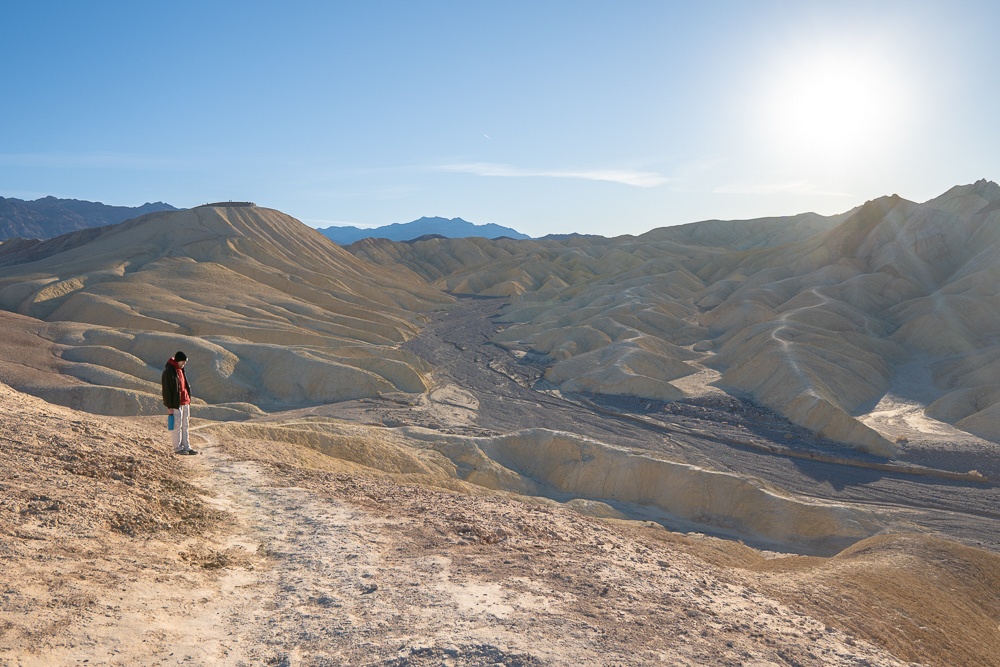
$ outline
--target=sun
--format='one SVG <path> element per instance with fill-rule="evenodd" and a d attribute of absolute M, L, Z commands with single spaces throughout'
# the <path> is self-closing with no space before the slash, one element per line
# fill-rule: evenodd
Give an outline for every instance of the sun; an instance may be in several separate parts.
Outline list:
<path fill-rule="evenodd" d="M 875 53 L 842 49 L 825 49 L 805 52 L 785 59 L 771 69 L 762 88 L 762 122 L 769 145 L 783 156 L 798 160 L 821 160 L 840 162 L 848 158 L 864 159 L 866 155 L 885 148 L 904 112 L 900 101 L 902 81 L 885 57 Z"/>

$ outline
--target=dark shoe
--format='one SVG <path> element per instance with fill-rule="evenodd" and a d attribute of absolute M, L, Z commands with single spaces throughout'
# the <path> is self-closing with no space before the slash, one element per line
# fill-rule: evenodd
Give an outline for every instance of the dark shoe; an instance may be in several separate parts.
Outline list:
<path fill-rule="evenodd" d="M 189 448 L 189 449 L 179 451 L 177 454 L 182 455 L 197 455 L 199 452 L 195 450 Z"/>

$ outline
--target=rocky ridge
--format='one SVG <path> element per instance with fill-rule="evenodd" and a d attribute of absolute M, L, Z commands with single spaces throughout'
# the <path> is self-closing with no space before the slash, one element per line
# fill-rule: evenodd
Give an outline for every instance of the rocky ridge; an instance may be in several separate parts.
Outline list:
<path fill-rule="evenodd" d="M 115 224 L 155 211 L 178 210 L 172 206 L 163 202 L 147 203 L 137 207 L 111 206 L 102 203 L 71 199 L 61 199 L 50 196 L 31 201 L 0 197 L 0 239 L 46 239 L 79 230 Z"/>

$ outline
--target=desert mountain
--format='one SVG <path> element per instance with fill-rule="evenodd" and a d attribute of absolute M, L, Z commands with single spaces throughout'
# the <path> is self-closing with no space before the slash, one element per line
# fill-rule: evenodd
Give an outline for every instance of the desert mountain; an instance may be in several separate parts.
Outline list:
<path fill-rule="evenodd" d="M 415 312 L 446 306 L 452 300 L 403 269 L 391 270 L 358 260 L 311 228 L 277 211 L 249 206 L 241 207 L 207 207 L 151 214 L 117 225 L 78 232 L 42 242 L 8 242 L 0 246 L 0 308 L 48 323 L 35 325 L 17 324 L 48 340 L 79 383 L 68 387 L 22 387 L 56 402 L 113 414 L 159 411 L 158 370 L 173 352 L 182 348 L 197 365 L 198 397 L 214 405 L 217 415 L 255 413 L 258 407 L 325 402 L 391 391 L 423 392 L 426 364 L 396 348 L 418 329 Z"/>
<path fill-rule="evenodd" d="M 525 239 L 529 237 L 513 229 L 492 223 L 484 224 L 471 223 L 460 218 L 423 217 L 417 220 L 406 223 L 395 223 L 375 228 L 365 229 L 352 226 L 331 226 L 317 230 L 340 245 L 348 245 L 365 238 L 383 238 L 395 241 L 408 241 L 425 236 L 440 236 L 451 238 L 479 237 L 493 239 L 501 237 L 507 237 L 515 239 Z"/>
<path fill-rule="evenodd" d="M 49 196 L 32 201 L 0 197 L 0 240 L 14 238 L 37 239 L 47 239 L 74 231 L 119 223 L 151 212 L 177 210 L 174 206 L 161 202 L 147 203 L 137 207 L 113 206 L 83 200 L 61 199 Z"/>
<path fill-rule="evenodd" d="M 344 249 L 280 212 L 254 207 L 203 207 L 186 212 L 152 214 L 120 225 L 84 230 L 46 241 L 10 241 L 0 246 L 0 308 L 53 323 L 47 335 L 63 345 L 74 335 L 58 332 L 70 322 L 141 332 L 142 340 L 188 336 L 211 348 L 213 363 L 200 396 L 214 404 L 285 406 L 392 391 L 424 392 L 430 367 L 398 347 L 420 329 L 419 312 L 449 304 L 452 294 L 510 298 L 500 318 L 505 326 L 493 340 L 547 364 L 542 384 L 568 393 L 675 401 L 710 388 L 748 397 L 823 436 L 879 455 L 892 456 L 901 431 L 879 421 L 881 399 L 890 395 L 927 409 L 925 415 L 995 441 L 1000 389 L 995 379 L 1000 350 L 992 334 L 1000 320 L 996 289 L 1000 187 L 983 181 L 958 187 L 922 205 L 887 196 L 839 216 L 804 215 L 743 221 L 708 221 L 615 238 L 573 235 L 540 239 L 426 238 L 403 243 L 369 237 Z M 161 355 L 133 346 L 123 350 L 143 364 L 120 362 L 72 372 L 91 385 L 156 395 L 148 376 Z M 303 380 L 298 366 L 306 360 L 360 373 L 363 381 Z M 286 363 L 296 381 L 291 392 L 272 370 Z M 249 350 L 270 360 L 247 361 Z M 102 347 L 121 347 L 109 337 Z"/>
<path fill-rule="evenodd" d="M 747 664 L 1000 666 L 1000 527 L 997 444 L 970 434 L 995 432 L 999 188 L 982 181 L 922 204 L 886 196 L 842 215 L 703 222 L 632 237 L 557 236 L 531 240 L 426 238 L 407 243 L 370 238 L 343 248 L 281 212 L 233 203 L 162 213 L 49 239 L 0 242 L 0 439 L 0 661 L 19 664 L 146 663 L 429 665 Z M 192 439 L 200 456 L 171 457 L 157 380 L 165 359 L 179 348 L 188 352 L 196 401 Z"/>
<path fill-rule="evenodd" d="M 1000 350 L 994 333 L 1000 324 L 997 271 L 1000 254 L 1000 186 L 981 180 L 920 205 L 895 196 L 881 198 L 838 217 L 808 215 L 737 222 L 712 221 L 656 230 L 639 237 L 573 237 L 531 240 L 431 239 L 405 244 L 370 239 L 349 246 L 354 255 L 385 265 L 403 264 L 448 293 L 512 297 L 501 318 L 508 326 L 495 340 L 523 353 L 543 354 L 550 364 L 544 379 L 563 391 L 634 396 L 663 401 L 682 399 L 690 378 L 718 371 L 713 385 L 752 399 L 825 436 L 880 455 L 893 455 L 896 433 L 889 427 L 873 428 L 877 403 L 889 392 L 928 406 L 928 415 L 991 440 L 1000 439 L 996 426 L 1000 400 Z"/>
<path fill-rule="evenodd" d="M 718 288 L 698 301 L 716 343 L 721 345 L 715 363 L 723 372 L 721 384 L 750 393 L 819 431 L 840 422 L 853 441 L 875 441 L 843 419 L 844 414 L 868 420 L 886 393 L 933 400 L 926 413 L 990 440 L 1000 440 L 995 418 L 1000 405 L 997 366 L 1000 350 L 995 333 L 1000 322 L 996 261 L 1000 256 L 1000 191 L 995 184 L 981 181 L 920 205 L 895 196 L 871 201 L 832 231 L 784 248 L 751 253 L 732 264 L 730 259 L 706 267 L 702 275 L 722 277 Z M 754 323 L 735 313 L 753 313 Z"/>

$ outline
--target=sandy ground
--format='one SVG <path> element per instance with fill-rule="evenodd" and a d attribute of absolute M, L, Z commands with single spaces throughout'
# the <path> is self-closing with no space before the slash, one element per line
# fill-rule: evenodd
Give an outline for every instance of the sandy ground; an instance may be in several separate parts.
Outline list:
<path fill-rule="evenodd" d="M 200 457 L 170 456 L 161 420 L 96 418 L 4 391 L 8 410 L 0 416 L 0 438 L 9 461 L 0 490 L 0 665 L 106 665 L 868 665 L 997 665 L 1000 604 L 1000 558 L 983 551 L 919 537 L 874 538 L 831 560 L 761 553 L 736 543 L 695 535 L 682 536 L 643 522 L 597 520 L 544 500 L 489 493 L 470 495 L 396 482 L 310 451 L 264 446 L 229 436 L 226 425 L 201 424 L 195 434 Z"/>
<path fill-rule="evenodd" d="M 915 462 L 926 462 L 930 465 L 950 465 L 952 469 L 977 470 L 994 479 L 1000 478 L 1000 445 L 981 438 L 924 414 L 924 406 L 929 405 L 942 396 L 943 392 L 935 388 L 926 362 L 918 361 L 897 369 L 890 389 L 869 413 L 860 417 L 862 421 L 899 444 L 902 451 L 901 456 Z"/>
<path fill-rule="evenodd" d="M 175 460 L 215 520 L 205 533 L 187 536 L 168 528 L 133 536 L 80 523 L 77 512 L 48 509 L 66 523 L 24 521 L 5 537 L 1 659 L 5 665 L 99 664 L 441 665 L 646 664 L 666 660 L 673 664 L 782 664 L 781 655 L 795 655 L 808 664 L 899 664 L 888 656 L 763 594 L 742 577 L 723 576 L 712 566 L 656 540 L 632 535 L 632 528 L 608 526 L 559 509 L 502 498 L 472 498 L 351 475 L 273 468 L 261 462 L 234 458 L 210 433 L 202 432 L 202 457 Z M 66 479 L 65 496 L 87 491 L 73 488 L 87 479 Z"/>

